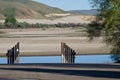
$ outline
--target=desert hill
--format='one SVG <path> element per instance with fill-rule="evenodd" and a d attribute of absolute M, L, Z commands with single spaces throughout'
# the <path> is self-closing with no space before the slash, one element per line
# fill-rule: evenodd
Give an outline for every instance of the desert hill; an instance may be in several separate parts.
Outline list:
<path fill-rule="evenodd" d="M 3 18 L 1 19 L 5 18 L 5 16 L 9 15 L 13 15 L 17 18 L 23 19 L 24 18 L 33 18 L 31 19 L 36 18 L 44 18 L 47 16 L 45 15 L 56 13 L 63 14 L 61 13 L 66 13 L 66 12 L 58 8 L 52 7 L 49 6 L 41 3 L 36 2 L 32 0 L 0 0 L 0 18 Z"/>
<path fill-rule="evenodd" d="M 6 16 L 12 15 L 16 17 L 18 22 L 22 22 L 33 23 L 31 24 L 35 23 L 50 24 L 65 23 L 82 23 L 82 24 L 91 22 L 94 18 L 96 16 L 86 15 L 81 15 L 82 13 L 81 14 L 71 13 L 72 11 L 69 12 L 70 11 L 65 11 L 58 8 L 49 6 L 38 2 L 36 2 L 32 0 L 0 0 L 0 22 L 2 22 L 3 23 Z M 75 11 L 73 11 L 73 12 L 77 12 Z"/>

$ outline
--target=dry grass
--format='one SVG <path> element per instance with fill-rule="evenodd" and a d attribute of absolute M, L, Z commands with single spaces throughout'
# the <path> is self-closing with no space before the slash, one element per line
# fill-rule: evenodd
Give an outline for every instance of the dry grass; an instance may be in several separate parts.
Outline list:
<path fill-rule="evenodd" d="M 41 3 L 36 2 L 29 0 L 10 0 L 12 1 L 6 0 L 0 0 L 0 18 L 4 18 L 6 16 L 3 16 L 7 13 L 11 13 L 15 16 L 17 17 L 15 18 L 20 18 L 21 19 L 25 18 L 26 20 L 26 18 L 35 19 L 45 18 L 45 16 L 43 15 L 50 13 L 66 13 L 66 12 L 60 9 L 51 7 L 43 4 Z"/>

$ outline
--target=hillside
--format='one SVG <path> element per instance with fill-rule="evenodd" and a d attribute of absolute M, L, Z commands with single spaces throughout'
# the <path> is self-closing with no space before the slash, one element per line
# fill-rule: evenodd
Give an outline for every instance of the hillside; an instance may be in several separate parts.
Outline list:
<path fill-rule="evenodd" d="M 72 10 L 68 12 L 70 12 L 83 15 L 96 16 L 98 13 L 99 12 L 95 9 L 91 9 L 93 10 Z"/>
<path fill-rule="evenodd" d="M 21 19 L 22 17 L 22 19 L 25 18 L 32 18 L 30 19 L 37 18 L 44 18 L 47 16 L 45 15 L 56 13 L 60 14 L 65 13 L 66 13 L 66 12 L 60 9 L 53 7 L 48 6 L 44 4 L 40 3 L 30 0 L 0 0 L 0 17 L 1 19 L 5 18 L 6 15 L 13 15 L 17 18 Z"/>

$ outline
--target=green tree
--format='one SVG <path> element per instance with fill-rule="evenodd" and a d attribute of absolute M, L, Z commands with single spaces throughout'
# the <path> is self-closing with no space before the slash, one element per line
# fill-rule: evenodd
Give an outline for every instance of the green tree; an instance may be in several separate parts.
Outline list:
<path fill-rule="evenodd" d="M 6 17 L 5 22 L 4 22 L 8 28 L 15 28 L 16 24 L 17 21 L 15 17 Z"/>
<path fill-rule="evenodd" d="M 6 25 L 8 23 L 10 23 L 14 24 L 18 21 L 14 18 L 16 17 L 6 17 L 5 21 Z"/>
<path fill-rule="evenodd" d="M 95 21 L 94 21 L 90 24 L 89 25 L 87 28 L 88 37 L 92 40 L 95 37 L 100 37 L 102 34 L 104 38 L 104 41 L 108 44 L 106 45 L 111 46 L 111 52 L 112 56 L 111 57 L 114 61 L 115 62 L 120 63 L 120 0 L 90 0 L 90 3 L 91 1 L 93 7 L 94 7 L 95 9 L 96 7 L 99 12 L 99 14 L 97 16 Z"/>

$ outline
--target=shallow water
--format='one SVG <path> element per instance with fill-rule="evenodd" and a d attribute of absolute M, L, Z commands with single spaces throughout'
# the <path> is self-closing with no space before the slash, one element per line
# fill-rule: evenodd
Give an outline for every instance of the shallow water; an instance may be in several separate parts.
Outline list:
<path fill-rule="evenodd" d="M 110 55 L 78 55 L 80 56 L 76 56 L 75 63 L 113 63 L 111 59 L 110 60 Z M 20 57 L 19 59 L 20 63 L 61 63 L 61 56 L 34 56 L 30 57 Z M 6 57 L 1 57 L 0 60 L 0 64 L 6 64 L 7 62 Z"/>

